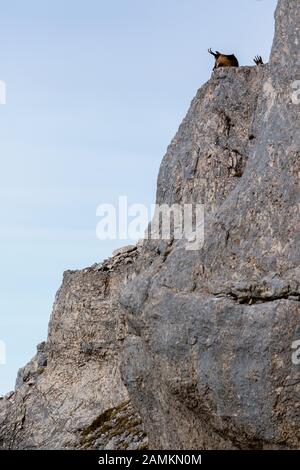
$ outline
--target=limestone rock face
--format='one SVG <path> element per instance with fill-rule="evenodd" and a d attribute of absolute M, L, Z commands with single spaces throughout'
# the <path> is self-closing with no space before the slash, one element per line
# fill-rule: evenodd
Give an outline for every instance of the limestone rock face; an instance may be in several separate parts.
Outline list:
<path fill-rule="evenodd" d="M 221 69 L 214 72 L 211 80 L 198 92 L 184 121 L 169 148 L 160 168 L 157 197 L 160 203 L 204 202 L 206 209 L 205 240 L 202 250 L 188 252 L 181 241 L 174 242 L 167 258 L 163 253 L 125 288 L 121 298 L 132 330 L 125 341 L 123 376 L 133 403 L 140 413 L 149 437 L 150 447 L 195 449 L 238 448 L 300 448 L 300 366 L 292 361 L 292 343 L 300 338 L 300 243 L 299 209 L 300 205 L 300 161 L 299 104 L 294 103 L 292 83 L 299 78 L 300 10 L 298 0 L 280 0 L 276 14 L 276 34 L 269 65 L 251 68 Z"/>
<path fill-rule="evenodd" d="M 49 326 L 48 341 L 39 345 L 34 359 L 23 369 L 19 371 L 15 392 L 0 401 L 0 444 L 1 448 L 28 449 L 52 449 L 56 448 L 95 449 L 141 449 L 147 447 L 147 439 L 139 416 L 132 407 L 127 391 L 121 379 L 119 366 L 121 350 L 125 335 L 125 323 L 117 299 L 122 286 L 130 275 L 132 265 L 137 254 L 136 250 L 112 258 L 103 263 L 84 270 L 65 273 L 62 286 L 57 295 Z"/>
<path fill-rule="evenodd" d="M 201 250 L 188 251 L 183 240 L 149 241 L 116 251 L 109 260 L 82 271 L 65 273 L 63 284 L 57 295 L 50 323 L 47 342 L 39 345 L 36 357 L 19 372 L 15 390 L 0 401 L 0 448 L 81 448 L 114 449 L 150 448 L 167 449 L 259 449 L 300 448 L 300 367 L 293 346 L 300 337 L 300 184 L 300 160 L 299 105 L 295 97 L 295 81 L 300 79 L 299 44 L 300 9 L 298 0 L 279 0 L 276 15 L 276 32 L 269 64 L 263 66 L 218 69 L 196 95 L 186 116 L 162 161 L 158 179 L 157 202 L 163 204 L 203 203 L 205 207 L 205 241 Z"/>

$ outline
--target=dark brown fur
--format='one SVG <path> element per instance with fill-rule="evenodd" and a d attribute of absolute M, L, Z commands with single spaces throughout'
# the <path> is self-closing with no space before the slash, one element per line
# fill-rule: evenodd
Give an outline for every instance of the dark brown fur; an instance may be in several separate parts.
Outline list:
<path fill-rule="evenodd" d="M 221 53 L 217 51 L 214 53 L 211 49 L 211 48 L 207 51 L 215 57 L 215 62 L 214 71 L 216 68 L 225 67 L 239 67 L 239 63 L 235 55 L 226 55 Z"/>

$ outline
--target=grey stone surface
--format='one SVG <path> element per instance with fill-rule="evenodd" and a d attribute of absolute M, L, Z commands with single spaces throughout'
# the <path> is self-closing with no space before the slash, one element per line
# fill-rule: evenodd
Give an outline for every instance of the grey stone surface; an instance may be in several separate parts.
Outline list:
<path fill-rule="evenodd" d="M 57 294 L 50 322 L 47 343 L 43 343 L 38 346 L 36 355 L 29 364 L 19 371 L 15 391 L 0 402 L 0 449 L 55 449 L 59 448 L 90 449 L 141 449 L 147 447 L 147 440 L 140 417 L 131 405 L 128 394 L 120 375 L 120 353 L 126 332 L 124 318 L 117 300 L 120 288 L 130 274 L 130 264 L 111 258 L 102 264 L 102 269 L 93 267 L 81 271 L 65 272 L 62 286 Z M 109 270 L 106 270 L 107 264 L 115 266 Z"/>
<path fill-rule="evenodd" d="M 300 161 L 299 105 L 292 103 L 292 82 L 299 78 L 299 1 L 279 0 L 276 16 L 276 34 L 269 64 L 261 67 L 230 69 L 220 69 L 214 72 L 210 81 L 199 90 L 161 165 L 158 183 L 157 201 L 170 203 L 203 202 L 206 208 L 205 243 L 201 251 L 187 251 L 181 241 L 174 242 L 168 257 L 160 256 L 127 286 L 122 295 L 122 304 L 126 308 L 130 334 L 125 341 L 123 368 L 123 377 L 133 403 L 140 413 L 147 431 L 151 448 L 215 449 L 300 448 L 300 366 L 292 363 L 292 343 L 300 338 L 299 271 L 300 249 L 299 241 Z M 154 246 L 149 242 L 148 249 L 154 253 Z"/>
<path fill-rule="evenodd" d="M 300 78 L 299 47 L 299 0 L 279 0 L 276 15 L 276 31 L 270 62 L 265 66 L 218 69 L 198 92 L 161 165 L 158 181 L 157 203 L 205 203 L 205 243 L 201 250 L 187 251 L 182 240 L 149 241 L 115 252 L 113 257 L 86 270 L 66 273 L 54 305 L 47 342 L 39 346 L 36 357 L 19 372 L 15 392 L 0 400 L 0 448 L 145 448 L 172 449 L 300 449 L 300 366 L 292 362 L 292 343 L 300 338 L 299 276 L 300 244 L 300 162 L 299 105 L 292 103 L 292 83 Z"/>

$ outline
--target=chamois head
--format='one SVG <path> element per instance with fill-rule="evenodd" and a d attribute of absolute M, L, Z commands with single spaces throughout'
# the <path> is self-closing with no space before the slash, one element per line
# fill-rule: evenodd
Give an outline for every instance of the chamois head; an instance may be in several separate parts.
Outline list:
<path fill-rule="evenodd" d="M 208 52 L 212 55 L 217 59 L 221 54 L 221 53 L 217 51 L 214 53 L 211 48 L 207 50 L 209 51 Z"/>

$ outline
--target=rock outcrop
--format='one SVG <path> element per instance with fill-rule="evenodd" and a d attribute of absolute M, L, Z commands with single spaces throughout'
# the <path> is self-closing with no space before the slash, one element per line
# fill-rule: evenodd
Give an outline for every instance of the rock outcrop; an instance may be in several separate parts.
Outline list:
<path fill-rule="evenodd" d="M 127 391 L 122 381 L 119 368 L 120 354 L 126 331 L 124 319 L 117 299 L 122 286 L 131 272 L 134 261 L 138 254 L 138 249 L 129 247 L 102 263 L 81 271 L 67 271 L 64 275 L 63 284 L 57 294 L 50 322 L 47 342 L 38 346 L 36 355 L 30 363 L 19 371 L 16 383 L 16 391 L 0 401 L 0 444 L 1 448 L 26 449 L 47 449 L 62 448 L 85 449 L 140 449 L 147 448 L 147 440 L 140 417 L 131 405 Z"/>
<path fill-rule="evenodd" d="M 187 251 L 184 240 L 150 241 L 116 252 L 110 260 L 82 271 L 67 272 L 55 302 L 47 342 L 40 345 L 36 356 L 18 375 L 16 390 L 0 401 L 0 447 L 5 448 L 84 448 L 129 449 L 146 447 L 164 449 L 300 449 L 300 367 L 292 359 L 292 343 L 300 338 L 300 217 L 300 163 L 299 104 L 293 98 L 293 83 L 300 78 L 299 45 L 300 8 L 298 0 L 279 0 L 276 15 L 276 32 L 269 64 L 264 66 L 218 69 L 198 92 L 161 165 L 158 181 L 157 202 L 168 204 L 205 203 L 205 240 L 202 250 Z"/>

